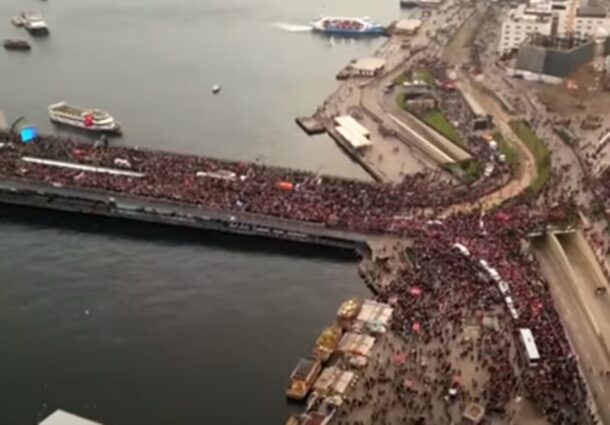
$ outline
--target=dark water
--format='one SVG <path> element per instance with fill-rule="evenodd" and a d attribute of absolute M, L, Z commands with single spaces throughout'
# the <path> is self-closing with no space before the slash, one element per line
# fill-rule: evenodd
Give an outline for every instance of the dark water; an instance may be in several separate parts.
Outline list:
<path fill-rule="evenodd" d="M 309 353 L 319 330 L 332 318 L 341 300 L 350 295 L 367 295 L 357 276 L 352 256 L 328 250 L 208 233 L 198 233 L 111 221 L 80 220 L 70 216 L 49 220 L 45 213 L 29 214 L 27 221 L 11 219 L 0 224 L 0 271 L 0 362 L 3 372 L 0 381 L 0 424 L 28 425 L 59 407 L 111 424 L 139 424 L 242 423 L 278 424 L 288 412 L 284 395 L 287 378 L 298 356 Z"/>
<path fill-rule="evenodd" d="M 58 407 L 110 424 L 279 424 L 289 411 L 283 395 L 288 375 L 297 357 L 308 353 L 320 329 L 333 317 L 340 301 L 351 295 L 366 295 L 351 257 L 320 249 L 280 245 L 270 242 L 107 221 L 87 220 L 2 208 L 0 220 L 0 425 L 31 425 Z M 123 122 L 127 132 L 121 143 L 247 160 L 256 160 L 353 176 L 364 176 L 325 138 L 307 139 L 293 123 L 294 116 L 311 112 L 335 85 L 333 76 L 348 60 L 370 53 L 381 41 L 340 42 L 301 31 L 303 23 L 320 14 L 369 15 L 383 23 L 398 16 L 398 0 L 258 0 L 48 0 L 0 0 L 0 36 L 27 36 L 22 30 L 10 27 L 9 18 L 23 8 L 38 8 L 44 13 L 53 34 L 46 40 L 34 40 L 31 54 L 0 52 L 0 106 L 11 120 L 23 114 L 47 132 L 53 129 L 47 121 L 46 105 L 60 100 L 107 109 Z M 222 94 L 213 97 L 209 87 L 217 83 L 223 86 Z"/>

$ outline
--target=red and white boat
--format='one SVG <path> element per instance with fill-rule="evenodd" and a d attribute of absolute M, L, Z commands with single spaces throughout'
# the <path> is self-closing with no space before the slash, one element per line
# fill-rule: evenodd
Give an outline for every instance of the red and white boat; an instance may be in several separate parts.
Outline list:
<path fill-rule="evenodd" d="M 108 133 L 121 134 L 121 129 L 120 124 L 107 112 L 97 109 L 89 109 L 71 105 L 64 101 L 53 104 L 48 107 L 51 121 L 55 123 L 73 127 L 88 131 L 102 133 Z"/>

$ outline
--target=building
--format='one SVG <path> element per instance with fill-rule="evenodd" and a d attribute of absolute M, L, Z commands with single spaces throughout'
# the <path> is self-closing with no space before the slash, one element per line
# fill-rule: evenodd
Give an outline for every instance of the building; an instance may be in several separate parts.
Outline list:
<path fill-rule="evenodd" d="M 550 13 L 543 13 L 539 11 L 535 11 L 522 4 L 516 8 L 511 10 L 502 23 L 499 46 L 499 54 L 506 54 L 515 51 L 526 39 L 531 34 L 551 34 L 551 17 Z"/>
<path fill-rule="evenodd" d="M 330 396 L 337 395 L 343 397 L 345 396 L 355 381 L 356 377 L 355 372 L 343 370 L 335 366 L 332 366 L 324 369 L 314 384 L 312 389 L 317 393 L 326 396 Z"/>
<path fill-rule="evenodd" d="M 338 351 L 348 355 L 368 357 L 375 343 L 375 338 L 371 336 L 363 334 L 349 332 L 344 334 L 339 344 Z"/>
<path fill-rule="evenodd" d="M 595 43 L 592 39 L 562 38 L 539 35 L 531 35 L 519 48 L 515 68 L 508 75 L 518 76 L 528 80 L 535 80 L 552 83 L 557 83 L 591 61 L 594 57 L 595 51 Z"/>
<path fill-rule="evenodd" d="M 398 34 L 407 35 L 412 35 L 416 33 L 422 25 L 422 21 L 418 19 L 403 19 L 396 22 L 394 26 L 394 33 Z"/>
<path fill-rule="evenodd" d="M 385 59 L 380 58 L 369 57 L 371 58 L 365 58 L 359 59 L 350 65 L 350 70 L 353 76 L 373 77 L 378 75 L 384 70 L 385 66 Z"/>
<path fill-rule="evenodd" d="M 523 42 L 530 36 L 536 34 L 561 38 L 567 38 L 571 36 L 581 39 L 598 37 L 601 32 L 609 33 L 610 29 L 610 21 L 605 10 L 596 7 L 588 6 L 579 7 L 574 17 L 573 31 L 570 35 L 570 18 L 569 2 L 560 0 L 544 0 L 539 2 L 531 1 L 528 5 L 523 4 L 511 9 L 503 20 L 498 50 L 500 54 L 506 54 L 516 51 Z"/>

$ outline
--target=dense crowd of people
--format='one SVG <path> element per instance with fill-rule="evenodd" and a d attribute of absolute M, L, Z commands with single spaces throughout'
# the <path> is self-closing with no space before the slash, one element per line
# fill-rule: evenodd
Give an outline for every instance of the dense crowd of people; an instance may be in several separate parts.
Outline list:
<path fill-rule="evenodd" d="M 413 233 L 413 248 L 409 250 L 408 266 L 403 267 L 399 276 L 386 285 L 378 285 L 380 299 L 395 305 L 393 330 L 409 339 L 414 338 L 444 366 L 446 372 L 456 373 L 449 358 L 449 350 L 436 350 L 432 347 L 459 347 L 465 325 L 474 322 L 480 324 L 484 315 L 498 315 L 501 319 L 498 329 L 487 331 L 472 349 L 478 362 L 486 369 L 489 378 L 482 382 L 474 382 L 473 386 L 482 390 L 478 395 L 468 394 L 469 400 L 485 405 L 488 412 L 502 416 L 508 414 L 506 406 L 518 397 L 524 397 L 537 403 L 551 424 L 577 425 L 591 423 L 592 414 L 588 405 L 586 387 L 578 369 L 577 359 L 569 344 L 554 306 L 548 285 L 523 245 L 524 237 L 541 223 L 551 219 L 561 221 L 566 219 L 565 208 L 557 208 L 545 214 L 537 213 L 526 207 L 521 206 L 494 214 L 483 216 L 467 215 L 451 217 L 428 225 L 422 223 L 419 234 Z M 513 354 L 521 349 L 518 331 L 521 327 L 531 329 L 541 356 L 540 364 L 536 367 L 529 367 L 526 360 Z M 504 307 L 506 294 L 502 294 L 493 280 L 480 265 L 479 260 L 484 260 L 497 271 L 508 287 L 518 315 L 513 318 Z M 417 418 L 426 411 L 431 415 L 432 403 L 417 407 Z M 467 255 L 452 247 L 456 242 L 467 248 Z M 435 387 L 442 397 L 447 387 L 447 382 Z M 418 327 L 417 335 L 412 331 L 414 322 Z"/>
<path fill-rule="evenodd" d="M 93 189 L 197 205 L 201 207 L 268 215 L 364 232 L 393 232 L 411 237 L 414 247 L 411 266 L 403 268 L 400 277 L 380 288 L 380 299 L 395 305 L 394 330 L 400 334 L 409 334 L 425 345 L 437 343 L 430 352 L 437 360 L 439 374 L 455 374 L 445 350 L 439 348 L 457 340 L 468 320 L 493 311 L 494 306 L 503 304 L 500 292 L 482 273 L 478 261 L 483 259 L 493 266 L 508 284 L 519 318 L 512 318 L 505 312 L 499 329 L 489 336 L 483 336 L 477 345 L 467 344 L 461 347 L 464 356 L 471 356 L 480 362 L 489 377 L 472 400 L 484 404 L 488 411 L 503 415 L 507 404 L 524 388 L 527 397 L 540 405 L 552 424 L 581 425 L 588 414 L 586 389 L 579 373 L 576 359 L 568 344 L 546 283 L 522 246 L 526 234 L 551 221 L 564 222 L 570 209 L 554 201 L 553 206 L 544 191 L 541 198 L 548 200 L 542 205 L 521 205 L 490 214 L 477 213 L 457 214 L 441 218 L 434 216 L 435 209 L 481 196 L 478 188 L 455 185 L 434 174 L 409 175 L 399 184 L 370 183 L 251 163 L 236 162 L 123 147 L 107 147 L 49 138 L 25 145 L 5 136 L 0 136 L 0 175 L 29 181 Z M 541 364 L 535 369 L 516 370 L 510 348 L 519 327 L 532 329 L 541 354 Z M 118 175 L 26 161 L 26 157 L 67 162 L 135 172 L 143 175 Z M 396 401 L 423 414 L 433 408 L 429 396 L 419 401 L 404 399 Z M 468 256 L 451 248 L 457 242 L 469 250 Z M 411 290 L 418 287 L 422 294 L 414 298 Z M 417 322 L 417 336 L 413 331 Z"/>
<path fill-rule="evenodd" d="M 337 228 L 369 232 L 401 231 L 405 218 L 424 213 L 425 209 L 437 208 L 476 199 L 490 189 L 484 185 L 467 186 L 454 184 L 435 173 L 420 173 L 408 176 L 399 184 L 377 184 L 252 163 L 234 162 L 195 156 L 116 146 L 106 148 L 78 142 L 50 137 L 28 144 L 5 140 L 0 151 L 0 175 L 49 184 L 101 190 L 123 194 L 191 204 L 205 208 L 252 213 L 321 224 Z M 85 171 L 56 164 L 23 161 L 24 156 L 142 173 L 142 176 L 118 175 L 102 172 Z"/>

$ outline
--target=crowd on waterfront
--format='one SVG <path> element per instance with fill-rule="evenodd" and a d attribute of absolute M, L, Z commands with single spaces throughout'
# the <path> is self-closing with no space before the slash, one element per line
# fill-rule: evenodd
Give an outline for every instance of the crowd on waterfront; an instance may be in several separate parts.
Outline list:
<path fill-rule="evenodd" d="M 446 416 L 446 424 L 460 418 L 467 401 L 483 405 L 489 413 L 498 415 L 508 421 L 514 418 L 516 404 L 525 399 L 535 402 L 551 424 L 574 425 L 594 423 L 587 399 L 587 390 L 579 372 L 576 356 L 571 349 L 552 301 L 548 286 L 522 243 L 522 238 L 536 223 L 547 219 L 524 206 L 481 217 L 474 215 L 453 216 L 437 223 L 421 226 L 419 235 L 413 235 L 413 246 L 404 258 L 409 264 L 387 285 L 378 285 L 380 300 L 394 305 L 393 330 L 404 338 L 405 344 L 398 348 L 408 354 L 410 369 L 403 368 L 398 376 L 392 376 L 390 391 L 385 386 L 383 398 L 377 394 L 386 377 L 383 372 L 391 369 L 389 360 L 379 360 L 374 373 L 366 379 L 365 385 L 370 391 L 349 405 L 342 417 L 353 418 L 360 414 L 351 414 L 367 403 L 373 403 L 375 414 L 384 416 L 398 405 L 408 409 L 401 411 L 402 423 L 436 423 L 435 418 Z M 534 335 L 542 359 L 536 367 L 529 367 L 518 333 L 519 328 L 529 328 Z M 518 314 L 514 318 L 505 306 L 505 296 L 498 288 L 497 282 L 486 274 L 479 261 L 484 260 L 497 271 L 506 284 Z M 459 365 L 467 356 L 478 366 L 472 376 L 463 376 Z M 429 383 L 413 393 L 403 387 L 405 376 Z M 465 336 L 467 324 L 482 328 L 480 337 L 472 339 Z M 566 205 L 549 212 L 557 220 L 566 220 Z M 499 319 L 496 327 L 483 326 L 483 318 L 495 317 Z M 446 398 L 448 388 L 460 388 L 454 401 Z M 420 358 L 427 358 L 430 365 L 421 369 L 418 365 Z M 376 264 L 379 273 L 373 279 L 383 274 L 384 259 Z M 467 248 L 467 254 L 453 247 L 456 242 Z"/>
<path fill-rule="evenodd" d="M 530 208 L 524 205 L 493 214 L 469 214 L 430 219 L 426 211 L 481 196 L 477 189 L 454 185 L 433 174 L 418 174 L 406 177 L 401 184 L 370 183 L 252 163 L 236 162 L 130 148 L 97 146 L 50 138 L 26 145 L 6 139 L 0 141 L 0 175 L 44 183 L 105 190 L 117 193 L 186 203 L 208 208 L 268 215 L 354 230 L 371 232 L 392 230 L 412 237 L 416 248 L 415 263 L 404 269 L 403 274 L 381 290 L 380 298 L 395 305 L 395 331 L 424 343 L 437 361 L 440 388 L 446 388 L 451 376 L 456 373 L 442 348 L 459 337 L 467 321 L 493 311 L 495 305 L 502 305 L 502 297 L 491 281 L 482 279 L 478 259 L 484 259 L 495 267 L 508 284 L 519 315 L 515 320 L 505 313 L 495 339 L 485 337 L 475 346 L 460 346 L 465 356 L 474 356 L 490 377 L 473 385 L 480 389 L 470 400 L 484 404 L 489 411 L 505 416 L 507 404 L 519 394 L 538 401 L 552 424 L 581 425 L 587 410 L 584 384 L 578 372 L 576 359 L 568 345 L 546 284 L 532 261 L 522 250 L 522 237 L 549 220 L 566 221 L 567 209 L 558 203 L 555 208 Z M 530 328 L 535 335 L 543 359 L 538 368 L 517 370 L 509 349 L 518 328 Z M 141 177 L 100 173 L 24 161 L 24 156 L 141 172 Z M 432 393 L 416 401 L 400 396 L 394 401 L 424 415 L 433 408 Z M 470 251 L 468 257 L 450 247 L 457 241 Z M 421 290 L 421 295 L 413 296 L 414 286 Z"/>
<path fill-rule="evenodd" d="M 338 228 L 368 232 L 405 229 L 404 219 L 423 213 L 424 208 L 437 208 L 478 198 L 489 189 L 485 185 L 471 186 L 457 185 L 441 177 L 440 173 L 420 173 L 408 176 L 399 184 L 382 184 L 359 181 L 254 163 L 234 162 L 195 156 L 115 146 L 106 147 L 50 137 L 28 144 L 5 142 L 0 151 L 0 175 L 50 184 L 109 191 L 119 194 L 145 197 L 194 205 L 206 208 L 265 215 L 325 225 Z M 56 164 L 52 165 L 22 161 L 23 156 L 143 173 L 143 176 L 121 175 L 79 170 Z"/>

